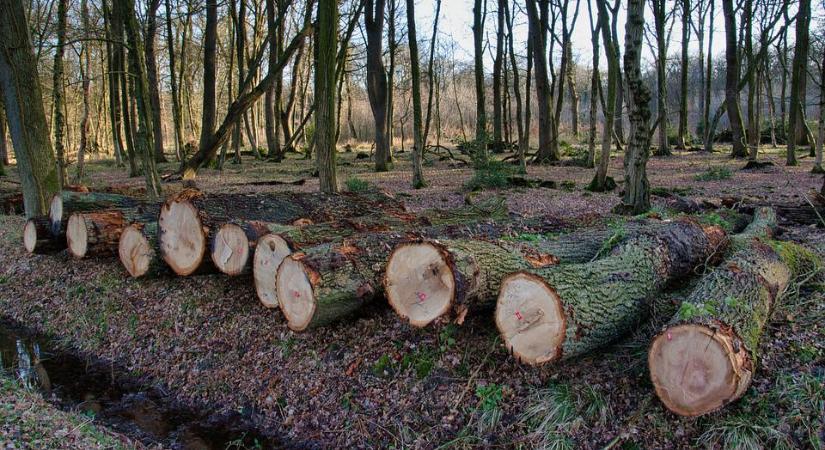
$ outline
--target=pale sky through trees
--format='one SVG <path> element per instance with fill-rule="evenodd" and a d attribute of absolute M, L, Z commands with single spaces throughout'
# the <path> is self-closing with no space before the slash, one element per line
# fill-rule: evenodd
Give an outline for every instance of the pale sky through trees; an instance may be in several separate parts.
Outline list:
<path fill-rule="evenodd" d="M 440 39 L 453 39 L 456 43 L 456 58 L 471 62 L 473 53 L 471 27 L 473 19 L 473 0 L 442 0 L 439 28 Z M 591 67 L 592 50 L 590 38 L 590 25 L 587 10 L 587 0 L 581 0 L 580 11 L 573 35 L 573 52 L 577 63 L 586 67 Z M 435 10 L 435 0 L 419 0 L 416 4 L 416 19 L 420 29 L 419 39 L 429 39 Z M 713 54 L 715 58 L 720 58 L 724 50 L 724 23 L 721 0 L 715 0 Z M 522 55 L 526 52 L 527 20 L 520 1 L 516 11 L 515 29 L 516 39 L 522 45 L 515 50 Z M 677 57 L 681 49 L 681 11 L 675 11 L 675 21 L 669 42 L 669 57 Z M 495 11 L 496 5 L 494 1 L 488 0 L 488 14 L 485 28 L 492 44 L 495 40 L 495 19 L 489 13 Z M 813 6 L 812 30 L 817 30 L 816 24 L 821 23 L 825 16 L 825 1 L 818 1 Z M 625 2 L 623 2 L 618 25 L 620 48 L 623 48 L 624 36 Z M 654 54 L 646 44 L 642 54 L 643 64 L 653 64 Z M 492 57 L 489 50 L 485 48 L 485 68 L 492 71 Z M 698 53 L 698 43 L 695 33 L 691 33 L 691 54 Z M 645 17 L 652 27 L 652 12 L 648 6 Z M 705 47 L 708 41 L 709 22 L 705 24 Z M 796 11 L 795 2 L 788 13 L 792 18 Z M 569 14 L 572 18 L 575 3 L 571 1 Z M 602 51 L 602 67 L 605 67 L 604 52 Z M 591 0 L 595 19 L 595 1 Z M 789 33 L 789 38 L 793 40 L 793 33 Z"/>

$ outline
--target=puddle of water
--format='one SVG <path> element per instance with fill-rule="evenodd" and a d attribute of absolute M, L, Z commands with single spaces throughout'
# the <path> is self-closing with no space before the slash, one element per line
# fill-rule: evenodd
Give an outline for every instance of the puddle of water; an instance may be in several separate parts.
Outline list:
<path fill-rule="evenodd" d="M 249 418 L 240 414 L 228 416 L 208 416 L 177 406 L 173 398 L 124 375 L 111 366 L 98 362 L 85 360 L 72 353 L 59 350 L 48 337 L 36 334 L 18 324 L 0 320 L 0 366 L 7 376 L 15 377 L 24 388 L 39 390 L 47 400 L 62 409 L 77 411 L 94 416 L 97 422 L 110 427 L 147 445 L 158 444 L 168 447 L 184 449 L 265 448 L 281 447 L 285 445 L 275 436 L 267 435 L 254 429 Z"/>

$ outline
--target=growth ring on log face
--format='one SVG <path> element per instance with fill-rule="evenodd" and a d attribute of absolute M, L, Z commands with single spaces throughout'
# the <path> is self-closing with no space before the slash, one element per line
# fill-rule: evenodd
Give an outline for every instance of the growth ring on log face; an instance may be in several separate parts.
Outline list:
<path fill-rule="evenodd" d="M 28 253 L 32 253 L 35 251 L 38 239 L 36 225 L 33 219 L 28 219 L 25 224 L 23 230 L 23 239 L 24 247 Z"/>
<path fill-rule="evenodd" d="M 206 237 L 196 208 L 189 201 L 171 201 L 162 206 L 158 221 L 159 237 L 159 244 L 162 256 L 164 260 L 176 274 L 183 276 L 189 275 L 196 271 L 200 266 L 206 250 Z"/>
<path fill-rule="evenodd" d="M 146 274 L 149 269 L 152 256 L 154 250 L 149 242 L 138 227 L 134 225 L 130 225 L 124 229 L 120 237 L 118 248 L 118 252 L 119 258 L 123 265 L 132 277 L 140 277 Z"/>
<path fill-rule="evenodd" d="M 405 243 L 396 247 L 388 259 L 385 276 L 385 290 L 388 301 L 398 315 L 409 321 L 411 325 L 418 327 L 426 326 L 449 311 L 455 298 L 456 286 L 454 274 L 446 255 L 433 243 Z"/>
<path fill-rule="evenodd" d="M 249 241 L 244 231 L 240 226 L 230 223 L 221 225 L 214 237 L 212 244 L 211 255 L 212 260 L 215 265 L 221 272 L 231 276 L 239 275 L 243 271 L 247 264 L 249 256 Z"/>
<path fill-rule="evenodd" d="M 253 260 L 253 275 L 257 296 L 264 306 L 271 308 L 275 308 L 279 306 L 277 287 L 277 279 L 278 269 L 284 259 L 292 253 L 288 243 L 282 238 L 276 234 L 267 234 L 260 238 L 256 245 Z"/>
<path fill-rule="evenodd" d="M 739 388 L 748 386 L 751 375 L 750 371 L 743 368 L 748 357 L 745 348 L 735 349 L 732 337 L 727 333 L 699 324 L 683 324 L 668 329 L 654 339 L 649 352 L 649 368 L 651 378 L 658 396 L 668 409 L 681 416 L 697 416 L 717 410 L 739 395 Z"/>
<path fill-rule="evenodd" d="M 88 247 L 88 232 L 85 219 L 81 213 L 73 213 L 68 220 L 66 228 L 66 233 L 67 245 L 70 253 L 77 258 L 82 258 L 86 255 Z"/>
<path fill-rule="evenodd" d="M 495 311 L 495 322 L 506 346 L 518 360 L 531 365 L 537 365 L 558 359 L 563 355 L 561 349 L 566 333 L 566 319 L 560 298 L 554 290 L 540 277 L 527 273 L 518 272 L 508 276 L 502 281 Z"/>
<path fill-rule="evenodd" d="M 312 284 L 309 277 L 308 270 L 301 261 L 291 257 L 286 257 L 280 265 L 277 272 L 277 295 L 281 310 L 287 319 L 289 328 L 295 331 L 304 331 L 312 321 L 317 306 Z"/>

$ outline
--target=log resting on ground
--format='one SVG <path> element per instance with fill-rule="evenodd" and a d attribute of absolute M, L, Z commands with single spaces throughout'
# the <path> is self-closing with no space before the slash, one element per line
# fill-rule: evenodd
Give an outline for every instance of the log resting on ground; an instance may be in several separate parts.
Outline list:
<path fill-rule="evenodd" d="M 657 395 L 669 410 L 683 416 L 697 416 L 713 412 L 740 398 L 750 385 L 758 358 L 759 342 L 773 310 L 791 284 L 802 280 L 822 270 L 821 262 L 814 253 L 796 244 L 756 238 L 737 244 L 739 249 L 716 269 L 702 278 L 697 286 L 683 302 L 678 312 L 664 330 L 653 339 L 648 355 L 649 372 Z"/>
<path fill-rule="evenodd" d="M 423 327 L 439 319 L 451 315 L 461 321 L 469 309 L 483 309 L 495 306 L 501 280 L 510 273 L 555 265 L 588 262 L 609 251 L 620 242 L 643 231 L 652 234 L 667 227 L 668 223 L 655 220 L 633 220 L 614 226 L 585 229 L 547 239 L 541 239 L 524 242 L 461 240 L 432 240 L 403 243 L 396 247 L 389 258 L 384 279 L 385 292 L 389 303 L 398 315 L 414 326 Z"/>
<path fill-rule="evenodd" d="M 67 243 L 65 233 L 61 231 L 57 236 L 53 235 L 51 228 L 51 222 L 49 216 L 41 216 L 28 219 L 25 224 L 23 230 L 23 241 L 24 247 L 28 253 L 37 254 L 50 254 L 58 252 L 66 248 Z M 65 231 L 65 225 L 59 229 Z"/>
<path fill-rule="evenodd" d="M 257 295 L 261 302 L 268 307 L 278 306 L 276 287 L 277 269 L 284 258 L 295 251 L 329 242 L 338 242 L 359 234 L 372 234 L 394 231 L 398 233 L 413 232 L 433 226 L 455 226 L 468 223 L 476 223 L 481 219 L 507 220 L 508 212 L 503 199 L 494 198 L 489 200 L 451 210 L 432 209 L 416 214 L 408 213 L 374 214 L 323 224 L 295 227 L 272 225 L 263 227 L 271 232 L 258 239 L 254 254 L 253 271 Z M 536 229 L 550 226 L 557 229 L 558 221 L 532 220 Z M 248 226 L 245 230 L 250 238 L 256 228 Z"/>
<path fill-rule="evenodd" d="M 373 211 L 403 211 L 403 204 L 381 193 L 371 192 L 357 195 L 351 194 L 328 195 L 316 193 L 283 193 L 263 195 L 223 194 L 207 194 L 193 190 L 185 190 L 168 198 L 161 208 L 158 220 L 158 239 L 162 257 L 174 272 L 183 276 L 215 269 L 212 258 L 205 257 L 207 247 L 215 242 L 214 235 L 222 224 L 240 221 L 256 221 L 295 225 L 330 221 L 367 214 Z M 249 245 L 243 246 L 235 241 L 227 241 L 228 245 L 215 249 L 211 253 L 217 254 L 219 260 L 237 261 L 248 257 Z M 233 258 L 234 251 L 243 254 Z"/>
<path fill-rule="evenodd" d="M 703 226 L 688 219 L 680 219 L 652 232 L 642 232 L 613 249 L 608 256 L 593 262 L 517 272 L 506 277 L 501 283 L 495 313 L 495 321 L 506 346 L 518 360 L 534 366 L 579 355 L 614 341 L 643 320 L 649 311 L 648 299 L 669 283 L 692 274 L 726 246 L 727 240 L 723 230 L 715 226 Z"/>
<path fill-rule="evenodd" d="M 544 222 L 545 228 L 539 230 L 528 228 L 518 222 L 501 222 L 499 223 L 467 223 L 463 225 L 433 226 L 407 233 L 388 232 L 357 235 L 339 242 L 329 243 L 305 249 L 284 259 L 277 271 L 275 295 L 291 329 L 298 331 L 330 323 L 358 310 L 364 305 L 383 294 L 382 277 L 387 260 L 393 248 L 399 244 L 413 239 L 442 237 L 495 239 L 523 232 L 551 232 L 554 226 L 552 222 Z M 555 225 L 557 231 L 561 225 Z"/>
<path fill-rule="evenodd" d="M 146 223 L 134 223 L 123 229 L 118 242 L 118 255 L 120 262 L 132 278 L 139 278 L 146 275 L 156 275 L 167 271 L 168 267 L 161 257 L 158 248 L 158 222 L 148 222 Z"/>
<path fill-rule="evenodd" d="M 129 210 L 138 211 L 147 209 L 147 205 L 153 204 L 134 198 L 122 195 L 96 192 L 79 192 L 63 191 L 53 196 L 50 202 L 49 213 L 51 232 L 56 235 L 62 233 L 70 215 L 76 212 L 91 212 L 105 210 Z"/>

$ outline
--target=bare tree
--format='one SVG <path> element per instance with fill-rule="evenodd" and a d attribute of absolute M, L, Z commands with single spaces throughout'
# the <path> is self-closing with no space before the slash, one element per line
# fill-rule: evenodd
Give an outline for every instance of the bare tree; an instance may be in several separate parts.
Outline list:
<path fill-rule="evenodd" d="M 61 186 L 68 183 L 67 171 L 68 163 L 64 142 L 65 126 L 65 116 L 64 109 L 65 107 L 63 79 L 64 75 L 64 66 L 63 61 L 66 38 L 67 18 L 68 0 L 58 0 L 57 21 L 57 40 L 55 51 L 53 66 L 53 82 L 52 86 L 53 108 L 53 121 L 52 125 L 53 139 L 57 157 L 58 170 Z"/>
<path fill-rule="evenodd" d="M 412 151 L 413 180 L 412 184 L 415 189 L 421 188 L 425 186 L 421 161 L 424 147 L 424 137 L 422 131 L 422 116 L 419 60 L 418 47 L 416 35 L 414 4 L 415 0 L 406 0 L 407 12 L 408 36 L 411 72 L 413 115 L 413 129 L 414 147 Z"/>
<path fill-rule="evenodd" d="M 365 25 L 367 40 L 367 90 L 375 125 L 375 169 L 380 172 L 390 170 L 391 166 L 391 156 L 387 131 L 387 82 L 385 69 L 383 63 L 383 34 L 385 15 L 385 0 L 366 0 L 365 15 Z"/>
<path fill-rule="evenodd" d="M 214 131 L 216 119 L 216 59 L 217 37 L 217 0 L 207 0 L 206 5 L 206 22 L 204 31 L 203 82 L 203 99 L 201 129 L 201 134 L 199 144 L 199 151 L 203 151 L 209 143 L 209 139 L 212 135 Z"/>
<path fill-rule="evenodd" d="M 557 136 L 553 134 L 556 129 L 554 115 L 551 103 L 552 95 L 552 88 L 550 84 L 547 63 L 547 42 L 545 30 L 549 27 L 548 1 L 544 0 L 527 0 L 527 7 L 529 26 L 529 38 L 532 43 L 535 68 L 535 77 L 539 111 L 539 147 L 535 157 L 536 162 L 558 161 L 559 156 Z M 536 1 L 540 4 L 537 10 Z"/>
<path fill-rule="evenodd" d="M 316 127 L 315 137 L 317 149 L 316 153 L 321 192 L 332 193 L 338 192 L 338 186 L 336 172 L 336 152 L 335 131 L 336 115 L 335 96 L 336 72 L 336 57 L 338 41 L 337 0 L 318 0 L 318 29 L 316 35 L 315 91 Z"/>
<path fill-rule="evenodd" d="M 483 53 L 483 41 L 484 21 L 486 14 L 486 2 L 483 0 L 474 0 L 473 15 L 474 19 L 472 28 L 474 40 L 474 68 L 476 99 L 476 130 L 475 137 L 478 153 L 478 159 L 484 163 L 487 159 L 487 147 L 486 116 L 484 80 Z"/>
<path fill-rule="evenodd" d="M 607 174 L 613 137 L 614 124 L 616 113 L 618 80 L 620 72 L 618 56 L 618 45 L 611 30 L 611 20 L 608 14 L 609 9 L 613 14 L 613 18 L 620 5 L 619 0 L 612 7 L 607 4 L 607 0 L 596 0 L 598 11 L 598 19 L 601 30 L 602 39 L 608 64 L 607 83 L 607 97 L 603 107 L 605 118 L 602 133 L 602 146 L 599 163 L 596 168 L 596 174 L 587 189 L 600 192 L 612 189 L 615 185 L 608 180 Z"/>
<path fill-rule="evenodd" d="M 804 108 L 806 85 L 811 12 L 811 0 L 800 0 L 796 23 L 796 41 L 792 66 L 790 103 L 788 117 L 788 128 L 790 135 L 788 140 L 786 164 L 790 166 L 798 165 L 795 153 L 797 144 L 806 142 L 806 134 L 804 123 Z"/>
<path fill-rule="evenodd" d="M 167 160 L 164 154 L 162 118 L 162 110 L 161 103 L 155 51 L 155 42 L 157 31 L 157 11 L 160 4 L 160 0 L 149 0 L 146 14 L 145 51 L 145 57 L 152 115 L 155 159 L 158 162 L 166 162 Z"/>
<path fill-rule="evenodd" d="M 91 43 L 88 35 L 82 44 L 81 53 L 82 64 L 80 66 L 82 83 L 83 109 L 83 114 L 80 126 L 80 144 L 78 149 L 75 182 L 77 185 L 82 183 L 85 161 L 85 156 L 87 151 L 90 117 L 91 63 Z M 91 29 L 90 25 L 88 4 L 88 0 L 81 0 L 81 19 L 84 31 L 88 34 Z"/>
<path fill-rule="evenodd" d="M 732 133 L 732 151 L 731 156 L 737 158 L 746 157 L 748 153 L 745 144 L 746 139 L 739 101 L 740 88 L 738 87 L 740 72 L 737 39 L 736 13 L 732 0 L 722 0 L 725 20 L 725 55 L 726 65 L 725 102 Z"/>

